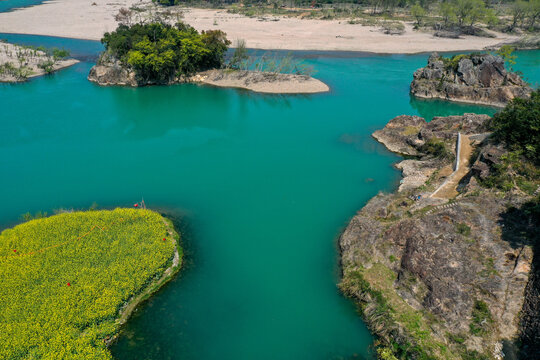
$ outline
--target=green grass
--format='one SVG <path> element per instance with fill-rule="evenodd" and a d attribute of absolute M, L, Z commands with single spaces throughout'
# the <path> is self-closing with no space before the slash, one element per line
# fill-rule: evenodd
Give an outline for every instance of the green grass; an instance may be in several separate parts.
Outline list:
<path fill-rule="evenodd" d="M 486 303 L 480 300 L 476 300 L 472 312 L 472 320 L 470 324 L 470 330 L 471 334 L 479 336 L 485 334 L 489 332 L 490 326 L 493 322 L 492 316 L 490 311 Z"/>
<path fill-rule="evenodd" d="M 347 294 L 362 299 L 361 306 L 363 314 L 372 331 L 379 336 L 380 352 L 384 352 L 388 359 L 393 359 L 390 355 L 400 358 L 412 358 L 425 360 L 438 358 L 443 359 L 455 359 L 459 357 L 448 350 L 446 346 L 433 338 L 430 324 L 422 312 L 416 310 L 404 301 L 395 290 L 394 285 L 396 274 L 384 265 L 376 262 L 370 269 L 359 269 L 347 272 L 341 285 L 341 289 Z M 398 326 L 405 330 L 405 335 L 398 330 Z"/>
<path fill-rule="evenodd" d="M 471 229 L 467 224 L 463 223 L 459 223 L 456 225 L 456 229 L 458 233 L 466 237 L 467 235 L 468 237 L 471 233 Z"/>
<path fill-rule="evenodd" d="M 10 336 L 0 336 L 0 359 L 110 359 L 111 355 L 104 342 L 116 334 L 120 325 L 117 320 L 120 309 L 134 296 L 146 292 L 170 265 L 175 251 L 176 235 L 160 215 L 152 211 L 139 209 L 118 209 L 111 211 L 97 211 L 66 213 L 30 221 L 4 231 L 0 235 L 0 333 Z"/>

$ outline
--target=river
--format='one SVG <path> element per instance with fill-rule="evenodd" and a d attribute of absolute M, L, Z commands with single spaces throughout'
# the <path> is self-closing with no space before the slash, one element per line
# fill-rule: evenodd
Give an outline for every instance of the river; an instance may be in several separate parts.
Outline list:
<path fill-rule="evenodd" d="M 0 183 L 1 195 L 0 224 L 3 229 L 18 222 L 22 213 L 66 208 L 85 209 L 96 203 L 103 208 L 130 206 L 144 198 L 147 205 L 174 218 L 182 231 L 187 254 L 182 273 L 136 311 L 112 351 L 116 359 L 307 359 L 330 359 L 369 358 L 372 337 L 351 303 L 338 292 L 339 262 L 336 239 L 348 221 L 365 202 L 380 191 L 394 191 L 401 175 L 391 165 L 399 160 L 369 136 L 399 114 L 432 116 L 477 112 L 494 114 L 493 108 L 411 99 L 408 89 L 414 70 L 424 65 L 429 54 L 384 56 L 354 53 L 295 53 L 318 70 L 315 76 L 331 86 L 330 93 L 306 96 L 261 95 L 239 90 L 186 85 L 132 89 L 100 87 L 85 80 L 100 45 L 96 42 L 44 37 L 0 34 L 0 38 L 20 43 L 66 46 L 84 61 L 68 69 L 21 84 L 0 84 Z M 533 83 L 540 81 L 540 51 L 518 52 L 518 67 Z"/>

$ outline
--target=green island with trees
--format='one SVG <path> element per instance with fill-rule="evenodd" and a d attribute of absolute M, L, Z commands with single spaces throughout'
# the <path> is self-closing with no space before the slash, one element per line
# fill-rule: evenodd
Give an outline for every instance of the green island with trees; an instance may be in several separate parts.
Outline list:
<path fill-rule="evenodd" d="M 183 250 L 178 245 L 179 236 L 174 230 L 172 223 L 156 212 L 144 209 L 127 209 L 119 208 L 111 211 L 106 210 L 79 212 L 68 212 L 32 220 L 3 231 L 0 235 L 0 276 L 3 280 L 0 290 L 0 321 L 3 333 L 10 336 L 0 336 L 0 359 L 111 359 L 112 355 L 107 348 L 134 307 L 157 289 L 179 270 Z"/>
<path fill-rule="evenodd" d="M 234 51 L 226 62 L 225 58 L 230 42 L 222 30 L 211 30 L 199 32 L 192 27 L 181 22 L 171 25 L 165 20 L 157 18 L 132 24 L 130 10 L 120 10 L 121 23 L 115 31 L 104 35 L 102 42 L 106 49 L 90 72 L 88 79 L 100 85 L 128 86 L 165 85 L 190 82 L 220 87 L 241 88 L 264 93 L 312 93 L 329 91 L 329 87 L 319 80 L 312 78 L 313 68 L 294 58 L 290 54 L 286 56 L 273 56 L 265 54 L 261 57 L 250 56 L 244 41 L 238 40 Z"/>
<path fill-rule="evenodd" d="M 201 71 L 222 67 L 227 49 L 230 41 L 226 39 L 226 34 L 219 30 L 210 30 L 199 33 L 192 27 L 180 22 L 174 26 L 160 22 L 130 24 L 130 26 L 122 24 L 112 33 L 105 33 L 102 42 L 105 46 L 106 50 L 100 61 L 105 57 L 111 57 L 132 68 L 139 82 L 148 83 L 168 83 L 176 78 L 189 76 Z"/>

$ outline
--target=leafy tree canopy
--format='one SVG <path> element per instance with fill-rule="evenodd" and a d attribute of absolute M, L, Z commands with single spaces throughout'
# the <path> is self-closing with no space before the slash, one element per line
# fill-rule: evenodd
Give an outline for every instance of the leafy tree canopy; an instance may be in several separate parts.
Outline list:
<path fill-rule="evenodd" d="M 119 26 L 114 32 L 106 33 L 102 39 L 108 53 L 134 69 L 138 77 L 146 81 L 165 82 L 176 76 L 183 76 L 210 69 L 223 67 L 224 57 L 230 43 L 225 33 L 219 30 L 204 31 L 200 34 L 192 27 L 183 23 L 178 23 L 174 26 L 157 22 L 143 24 L 139 23 L 129 26 L 124 24 Z"/>
<path fill-rule="evenodd" d="M 540 164 L 540 89 L 534 91 L 529 99 L 516 98 L 500 112 L 493 117 L 490 124 L 495 139 L 504 142 L 510 149 L 522 151 L 524 155 L 538 165 Z"/>

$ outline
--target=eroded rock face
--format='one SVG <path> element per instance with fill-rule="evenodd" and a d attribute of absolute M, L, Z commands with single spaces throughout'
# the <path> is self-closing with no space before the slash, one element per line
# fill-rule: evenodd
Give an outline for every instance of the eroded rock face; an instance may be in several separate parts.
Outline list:
<path fill-rule="evenodd" d="M 532 273 L 526 288 L 525 299 L 522 311 L 521 326 L 521 340 L 523 344 L 523 350 L 522 359 L 540 359 L 540 253 L 540 246 L 537 246 L 535 253 Z"/>
<path fill-rule="evenodd" d="M 485 140 L 479 144 L 480 154 L 471 171 L 468 183 L 453 203 L 436 203 L 426 198 L 431 207 L 421 210 L 408 194 L 418 194 L 432 173 L 441 170 L 446 163 L 424 156 L 421 144 L 433 137 L 440 141 L 454 140 L 458 132 L 485 139 L 485 124 L 489 117 L 484 115 L 466 114 L 462 116 L 438 117 L 427 123 L 420 117 L 400 116 L 390 121 L 384 128 L 373 135 L 391 150 L 402 154 L 417 155 L 416 159 L 405 160 L 400 163 L 404 177 L 399 191 L 392 194 L 379 194 L 354 216 L 340 238 L 344 279 L 341 287 L 354 284 L 356 273 L 361 272 L 372 288 L 385 294 L 392 293 L 387 299 L 397 296 L 406 303 L 407 307 L 392 302 L 399 334 L 409 342 L 415 344 L 414 330 L 399 316 L 414 311 L 425 321 L 431 339 L 449 348 L 456 359 L 461 358 L 464 348 L 501 359 L 501 341 L 512 341 L 518 338 L 527 339 L 531 351 L 537 351 L 538 331 L 540 324 L 539 275 L 530 276 L 533 259 L 533 237 L 523 235 L 522 226 L 531 226 L 529 220 L 522 220 L 521 214 L 510 214 L 508 209 L 521 206 L 529 198 L 518 194 L 502 197 L 478 185 L 475 178 L 482 179 L 480 166 L 485 166 L 488 177 L 490 169 L 501 161 L 501 156 L 508 151 Z M 486 305 L 492 317 L 488 331 L 479 334 L 471 332 L 474 306 L 479 302 Z M 373 298 L 353 286 L 344 290 L 365 305 L 368 310 L 374 307 Z M 381 267 L 393 275 L 391 289 L 380 287 L 378 275 L 370 275 L 370 269 L 377 269 L 379 275 Z M 374 316 L 374 325 L 367 319 L 368 324 L 382 339 L 392 336 L 378 327 Z M 442 359 L 448 357 L 435 351 L 430 355 Z"/>
<path fill-rule="evenodd" d="M 415 71 L 411 85 L 411 94 L 421 98 L 437 98 L 449 100 L 499 106 L 503 106 L 516 97 L 528 97 L 532 91 L 531 87 L 516 74 L 505 69 L 504 61 L 501 57 L 488 54 L 465 56 L 457 61 L 445 59 L 434 53 L 429 57 L 427 66 Z"/>
<path fill-rule="evenodd" d="M 135 77 L 135 73 L 126 69 L 117 63 L 106 65 L 97 65 L 91 68 L 90 72 L 88 76 L 88 80 L 104 86 L 136 86 L 138 85 Z"/>
<path fill-rule="evenodd" d="M 492 172 L 494 167 L 502 162 L 501 156 L 506 153 L 505 149 L 501 145 L 497 146 L 492 144 L 488 144 L 482 148 L 479 155 L 477 159 L 474 163 L 471 169 L 471 173 L 475 176 L 482 180 L 486 180 L 490 176 Z"/>
<path fill-rule="evenodd" d="M 490 118 L 488 115 L 467 113 L 462 116 L 434 117 L 429 123 L 423 118 L 416 116 L 401 115 L 389 121 L 383 129 L 374 132 L 372 136 L 387 147 L 391 151 L 404 155 L 419 156 L 424 155 L 421 150 L 421 146 L 428 140 L 435 137 L 444 140 L 452 140 L 456 138 L 458 132 L 468 135 L 471 134 L 478 134 L 486 132 L 485 122 Z"/>

